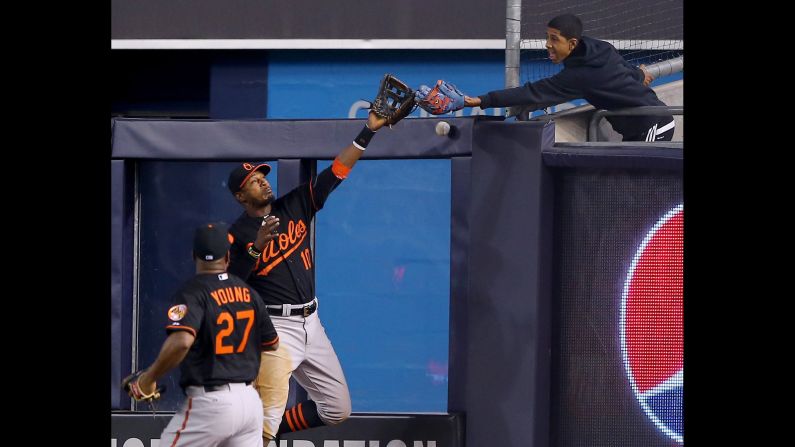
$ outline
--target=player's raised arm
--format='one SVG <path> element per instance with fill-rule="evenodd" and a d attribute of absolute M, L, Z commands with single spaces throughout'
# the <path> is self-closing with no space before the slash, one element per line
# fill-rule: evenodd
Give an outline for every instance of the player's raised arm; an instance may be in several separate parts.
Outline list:
<path fill-rule="evenodd" d="M 372 101 L 367 123 L 349 146 L 343 149 L 336 158 L 333 167 L 334 173 L 339 179 L 344 179 L 350 170 L 362 155 L 375 133 L 385 125 L 392 126 L 409 114 L 415 107 L 414 91 L 401 81 L 389 73 L 384 75 L 375 99 Z"/>
<path fill-rule="evenodd" d="M 350 170 L 362 155 L 367 145 L 378 130 L 386 124 L 386 118 L 381 118 L 371 111 L 364 129 L 360 133 L 353 142 L 343 149 L 336 158 L 335 165 L 337 161 Z"/>

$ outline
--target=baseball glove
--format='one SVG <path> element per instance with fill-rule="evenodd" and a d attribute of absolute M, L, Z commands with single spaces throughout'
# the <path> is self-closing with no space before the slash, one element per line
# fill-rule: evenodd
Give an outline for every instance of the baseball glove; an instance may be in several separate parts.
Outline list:
<path fill-rule="evenodd" d="M 436 86 L 432 89 L 425 85 L 421 85 L 415 94 L 415 98 L 419 107 L 433 115 L 439 115 L 460 110 L 464 108 L 465 102 L 464 94 L 454 85 L 446 82 L 442 80 L 438 80 Z"/>
<path fill-rule="evenodd" d="M 375 98 L 372 102 L 370 108 L 378 117 L 386 119 L 386 124 L 390 126 L 398 122 L 412 112 L 416 107 L 414 92 L 408 85 L 392 75 L 387 73 L 382 79 L 379 90 Z"/>
<path fill-rule="evenodd" d="M 124 378 L 122 384 L 123 389 L 133 398 L 137 401 L 146 401 L 151 402 L 160 398 L 162 390 L 156 387 L 150 394 L 145 394 L 141 389 L 138 382 L 139 378 L 143 372 L 142 370 L 134 373 Z"/>

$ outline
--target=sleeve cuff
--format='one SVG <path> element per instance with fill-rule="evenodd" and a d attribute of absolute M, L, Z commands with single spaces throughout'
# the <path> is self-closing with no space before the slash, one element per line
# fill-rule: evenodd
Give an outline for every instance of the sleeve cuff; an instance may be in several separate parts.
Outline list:
<path fill-rule="evenodd" d="M 490 98 L 488 94 L 484 94 L 486 95 L 481 95 L 477 97 L 481 100 L 480 108 L 483 109 L 491 108 L 491 103 Z"/>
<path fill-rule="evenodd" d="M 273 340 L 265 342 L 262 342 L 261 345 L 263 347 L 271 346 L 278 342 L 279 340 L 278 334 Z"/>

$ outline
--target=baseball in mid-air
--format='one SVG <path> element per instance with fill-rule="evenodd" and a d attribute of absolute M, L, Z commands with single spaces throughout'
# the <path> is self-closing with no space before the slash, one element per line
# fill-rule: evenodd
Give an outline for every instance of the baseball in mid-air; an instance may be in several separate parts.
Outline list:
<path fill-rule="evenodd" d="M 435 129 L 435 133 L 440 136 L 444 136 L 448 135 L 451 129 L 451 128 L 450 124 L 445 121 L 441 121 L 436 124 Z"/>

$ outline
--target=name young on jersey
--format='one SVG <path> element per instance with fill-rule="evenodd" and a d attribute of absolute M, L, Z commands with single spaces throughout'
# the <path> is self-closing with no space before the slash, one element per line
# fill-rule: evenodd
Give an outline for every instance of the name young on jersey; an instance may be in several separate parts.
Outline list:
<path fill-rule="evenodd" d="M 223 288 L 219 288 L 209 293 L 218 306 L 229 303 L 238 302 L 244 302 L 249 303 L 251 300 L 250 290 L 246 287 L 227 287 Z"/>

